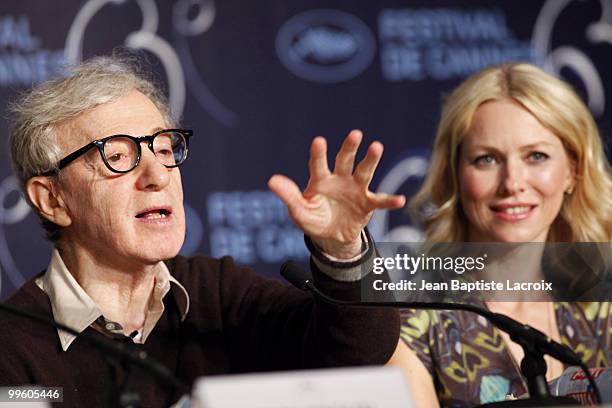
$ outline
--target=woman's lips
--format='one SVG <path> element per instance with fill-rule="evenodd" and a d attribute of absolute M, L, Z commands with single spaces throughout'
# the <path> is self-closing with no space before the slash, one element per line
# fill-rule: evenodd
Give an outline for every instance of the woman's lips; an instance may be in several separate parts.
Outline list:
<path fill-rule="evenodd" d="M 492 210 L 496 218 L 503 221 L 510 222 L 522 221 L 530 217 L 533 213 L 537 205 L 527 204 L 519 204 L 517 205 L 507 205 L 495 206 L 491 207 Z"/>

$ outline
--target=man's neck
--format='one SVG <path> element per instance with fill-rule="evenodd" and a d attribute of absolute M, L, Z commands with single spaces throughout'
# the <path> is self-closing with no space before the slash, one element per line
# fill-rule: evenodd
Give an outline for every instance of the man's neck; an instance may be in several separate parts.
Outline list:
<path fill-rule="evenodd" d="M 151 295 L 155 284 L 155 271 L 156 265 L 149 265 L 137 267 L 129 270 L 119 268 L 109 263 L 103 263 L 85 251 L 68 246 L 57 248 L 68 270 L 84 290 L 98 306 L 106 319 L 116 322 L 122 325 L 126 334 L 130 333 L 141 328 L 145 320 Z"/>

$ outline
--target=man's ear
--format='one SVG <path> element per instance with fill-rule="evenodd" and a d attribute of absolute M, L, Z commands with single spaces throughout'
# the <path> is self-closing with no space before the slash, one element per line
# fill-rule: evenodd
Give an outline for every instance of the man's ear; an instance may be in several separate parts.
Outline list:
<path fill-rule="evenodd" d="M 29 199 L 37 209 L 39 214 L 46 219 L 61 227 L 66 227 L 71 225 L 72 221 L 68 213 L 64 202 L 58 191 L 57 184 L 53 177 L 41 176 L 36 176 L 29 179 L 26 183 L 25 189 Z"/>

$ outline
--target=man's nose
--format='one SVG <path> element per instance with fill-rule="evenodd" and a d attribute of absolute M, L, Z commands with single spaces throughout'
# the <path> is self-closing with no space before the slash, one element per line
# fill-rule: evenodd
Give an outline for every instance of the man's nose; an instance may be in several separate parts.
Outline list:
<path fill-rule="evenodd" d="M 137 185 L 139 189 L 144 190 L 157 191 L 161 190 L 167 186 L 170 180 L 170 176 L 169 172 L 173 169 L 169 169 L 162 164 L 151 150 L 145 145 L 141 145 L 141 156 L 139 164 L 135 171 L 138 171 Z"/>

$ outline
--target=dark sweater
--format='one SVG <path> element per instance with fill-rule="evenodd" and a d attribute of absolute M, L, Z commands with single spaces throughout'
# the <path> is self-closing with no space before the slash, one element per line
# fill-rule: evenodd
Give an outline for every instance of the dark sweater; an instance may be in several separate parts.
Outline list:
<path fill-rule="evenodd" d="M 373 309 L 331 306 L 312 298 L 310 294 L 258 275 L 250 269 L 236 266 L 230 258 L 214 259 L 203 257 L 186 258 L 179 257 L 167 262 L 171 273 L 188 291 L 191 301 L 190 311 L 182 323 L 172 295 L 164 297 L 166 310 L 145 343 L 140 345 L 149 355 L 162 363 L 190 386 L 198 376 L 233 373 L 356 365 L 384 364 L 394 351 L 399 335 L 399 316 L 392 309 Z M 107 407 L 113 405 L 113 374 L 123 378 L 124 372 L 113 368 L 98 351 L 78 337 L 66 351 L 62 351 L 56 329 L 0 312 L 0 386 L 27 384 L 64 387 L 64 406 L 85 407 Z M 132 369 L 128 386 L 141 394 L 143 407 L 167 407 L 180 397 L 178 392 L 141 369 Z M 52 317 L 51 305 L 47 296 L 31 279 L 6 302 L 21 309 Z M 334 281 L 322 273 L 311 263 L 316 284 L 325 293 L 341 299 L 359 299 L 360 282 L 348 283 Z M 87 331 L 103 336 L 90 327 Z"/>

